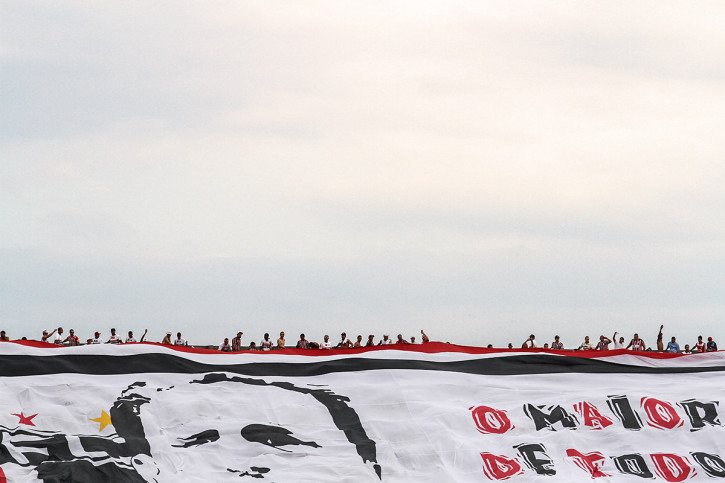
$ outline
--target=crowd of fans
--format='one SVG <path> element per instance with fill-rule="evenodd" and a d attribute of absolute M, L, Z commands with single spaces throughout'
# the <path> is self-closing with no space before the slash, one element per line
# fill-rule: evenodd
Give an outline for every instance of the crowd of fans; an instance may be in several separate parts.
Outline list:
<path fill-rule="evenodd" d="M 626 338 L 617 332 L 614 333 L 611 339 L 601 334 L 596 345 L 591 342 L 589 336 L 585 336 L 584 341 L 578 346 L 573 348 L 573 350 L 599 350 L 622 349 L 629 349 L 633 351 L 664 352 L 690 354 L 694 353 L 713 352 L 718 350 L 716 342 L 709 336 L 706 343 L 701 335 L 698 336 L 697 340 L 692 347 L 687 343 L 682 349 L 673 335 L 665 347 L 663 340 L 663 330 L 664 326 L 662 325 L 657 336 L 656 347 L 655 349 L 648 345 L 640 338 L 638 333 L 634 333 L 632 339 L 625 346 Z M 544 343 L 543 349 L 566 350 L 558 335 L 556 335 L 552 344 Z M 521 348 L 534 348 L 538 347 L 535 340 L 535 335 L 531 334 L 522 344 Z M 512 349 L 514 344 L 509 343 L 507 348 Z"/>
<path fill-rule="evenodd" d="M 248 348 L 242 345 L 242 338 L 243 332 L 239 331 L 231 340 L 227 338 L 220 344 L 218 350 L 226 352 L 237 352 L 243 350 L 258 350 L 265 351 L 275 349 L 295 348 L 300 349 L 324 349 L 366 347 L 393 344 L 416 344 L 416 337 L 412 336 L 407 341 L 401 334 L 397 334 L 397 340 L 393 341 L 386 332 L 376 344 L 374 334 L 369 334 L 367 342 L 362 342 L 362 335 L 358 335 L 355 343 L 346 337 L 346 333 L 342 332 L 340 341 L 334 346 L 329 340 L 329 335 L 324 335 L 324 342 L 307 341 L 304 334 L 300 334 L 300 340 L 293 346 L 287 346 L 285 338 L 285 334 L 282 330 L 275 344 L 270 338 L 269 333 L 265 333 L 259 345 L 253 341 L 248 344 Z M 82 345 L 81 339 L 76 335 L 74 329 L 70 329 L 66 336 L 62 326 L 49 332 L 45 329 L 42 334 L 41 341 L 62 346 L 77 346 Z M 94 337 L 86 339 L 85 345 L 102 344 L 118 344 L 144 342 L 148 332 L 147 328 L 139 339 L 135 338 L 132 330 L 125 339 L 117 334 L 116 329 L 112 327 L 108 339 L 104 340 L 99 332 L 94 332 Z M 172 332 L 168 331 L 160 343 L 163 345 L 188 346 L 187 340 L 183 338 L 181 332 L 177 332 L 176 338 L 172 338 Z M 0 341 L 11 341 L 4 330 L 0 332 Z M 421 343 L 429 342 L 428 336 L 421 330 Z M 26 340 L 25 336 L 20 340 Z"/>
<path fill-rule="evenodd" d="M 616 332 L 609 338 L 602 334 L 595 345 L 587 335 L 579 346 L 566 348 L 559 335 L 555 335 L 551 344 L 545 343 L 541 346 L 537 345 L 535 335 L 531 334 L 522 344 L 521 349 L 539 348 L 557 350 L 594 350 L 629 349 L 633 351 L 651 351 L 688 354 L 717 351 L 717 344 L 710 336 L 705 342 L 700 334 L 692 347 L 686 343 L 682 349 L 674 335 L 665 346 L 663 340 L 663 325 L 658 332 L 655 349 L 649 346 L 635 333 L 627 345 L 625 337 Z M 416 344 L 416 337 L 412 336 L 407 339 L 400 333 L 394 341 L 387 332 L 376 343 L 374 334 L 369 334 L 367 340 L 363 342 L 363 336 L 358 334 L 355 341 L 348 339 L 345 332 L 341 333 L 340 340 L 335 343 L 330 341 L 329 335 L 325 334 L 321 342 L 309 341 L 303 332 L 295 345 L 287 345 L 284 331 L 280 332 L 279 338 L 274 342 L 270 337 L 269 333 L 265 333 L 259 344 L 254 341 L 249 342 L 247 347 L 242 345 L 243 332 L 239 331 L 231 340 L 226 337 L 217 350 L 225 352 L 236 352 L 244 350 L 256 350 L 265 351 L 291 348 L 302 349 L 331 349 L 368 347 L 398 344 Z M 49 332 L 44 329 L 41 341 L 63 346 L 77 346 L 83 344 L 72 328 L 66 336 L 61 326 Z M 125 339 L 116 333 L 116 328 L 111 328 L 109 338 L 104 340 L 99 332 L 94 332 L 94 337 L 86 339 L 85 344 L 116 344 L 144 342 L 149 329 L 146 329 L 138 341 L 131 330 Z M 188 346 L 187 340 L 183 338 L 181 332 L 177 332 L 176 338 L 172 338 L 172 332 L 168 331 L 161 342 L 162 345 Z M 428 343 L 430 339 L 422 329 L 420 343 Z M 0 341 L 11 341 L 4 330 L 0 332 Z M 508 343 L 507 349 L 514 349 L 514 343 Z M 494 348 L 490 343 L 487 348 Z"/>
<path fill-rule="evenodd" d="M 285 332 L 281 331 L 276 343 L 270 339 L 269 333 L 265 333 L 262 339 L 258 345 L 253 341 L 249 343 L 249 350 L 256 350 L 267 351 L 275 349 L 285 349 L 292 348 L 305 350 L 310 349 L 322 349 L 355 348 L 397 344 L 417 344 L 416 339 L 413 335 L 407 341 L 402 334 L 397 334 L 397 340 L 393 341 L 386 332 L 376 344 L 374 334 L 369 334 L 366 342 L 363 342 L 363 336 L 358 334 L 355 342 L 350 340 L 345 332 L 341 332 L 340 339 L 336 344 L 330 341 L 329 334 L 324 334 L 322 342 L 308 341 L 304 333 L 300 334 L 300 338 L 295 345 L 288 345 L 285 338 Z M 219 347 L 219 351 L 234 352 L 241 349 L 242 332 L 238 332 L 231 342 L 226 337 Z M 428 343 L 430 340 L 423 330 L 421 330 L 421 343 Z"/>
<path fill-rule="evenodd" d="M 45 329 L 42 334 L 41 341 L 64 346 L 77 346 L 82 345 L 81 340 L 75 333 L 74 329 L 70 329 L 68 335 L 65 337 L 63 327 L 59 327 L 49 332 Z M 86 339 L 85 343 L 86 345 L 107 343 L 114 344 L 144 342 L 148 329 L 146 329 L 138 341 L 134 336 L 133 331 L 128 331 L 128 336 L 124 339 L 116 333 L 116 328 L 111 328 L 109 339 L 104 340 L 101 336 L 100 332 L 96 331 L 94 337 Z M 1 335 L 5 335 L 4 330 Z"/>

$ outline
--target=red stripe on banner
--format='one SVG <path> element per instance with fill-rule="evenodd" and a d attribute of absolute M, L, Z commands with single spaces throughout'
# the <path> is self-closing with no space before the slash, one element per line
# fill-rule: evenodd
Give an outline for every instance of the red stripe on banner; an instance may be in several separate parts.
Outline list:
<path fill-rule="evenodd" d="M 154 342 L 143 342 L 137 344 L 160 346 L 180 352 L 206 354 L 240 354 L 249 353 L 260 354 L 267 353 L 311 356 L 309 357 L 348 354 L 355 354 L 376 351 L 385 351 L 392 350 L 425 353 L 454 353 L 475 354 L 516 353 L 547 353 L 584 358 L 598 358 L 626 354 L 632 354 L 641 358 L 668 359 L 680 357 L 689 355 L 664 352 L 631 351 L 625 349 L 609 350 L 605 351 L 589 350 L 576 351 L 572 350 L 556 350 L 539 348 L 529 349 L 518 348 L 516 349 L 486 348 L 470 346 L 464 346 L 440 342 L 433 342 L 422 344 L 394 344 L 383 346 L 343 349 L 311 349 L 305 350 L 290 348 L 281 350 L 261 351 L 257 350 L 232 353 L 224 352 L 214 349 L 162 345 Z M 10 343 L 39 348 L 50 348 L 57 349 L 65 347 L 39 341 L 23 340 L 17 340 Z M 118 344 L 122 346 L 126 344 Z"/>
<path fill-rule="evenodd" d="M 62 346 L 51 343 L 44 342 L 32 340 L 16 340 L 10 342 L 16 344 L 30 347 L 43 348 L 61 348 Z"/>

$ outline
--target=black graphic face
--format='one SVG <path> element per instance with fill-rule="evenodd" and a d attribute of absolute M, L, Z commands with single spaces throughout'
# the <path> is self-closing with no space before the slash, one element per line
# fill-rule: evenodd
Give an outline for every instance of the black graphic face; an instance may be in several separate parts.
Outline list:
<path fill-rule="evenodd" d="M 175 385 L 160 387 L 141 382 L 129 385 L 115 401 L 109 411 L 112 426 L 96 434 L 67 433 L 41 430 L 32 427 L 12 428 L 0 427 L 0 462 L 4 469 L 14 465 L 34 469 L 42 481 L 57 481 L 60 475 L 72 474 L 83 481 L 160 482 L 182 478 L 186 480 L 233 481 L 245 476 L 274 481 L 299 481 L 300 464 L 345 467 L 347 475 L 358 481 L 379 481 L 381 469 L 377 463 L 375 443 L 369 439 L 355 411 L 348 404 L 348 399 L 316 386 L 300 386 L 285 382 L 269 382 L 262 379 L 210 373 L 197 378 L 187 375 L 167 375 L 165 379 L 173 379 Z"/>
<path fill-rule="evenodd" d="M 271 478 L 276 481 L 294 481 L 299 479 L 300 465 L 335 465 L 346 468 L 346 476 L 358 481 L 379 481 L 381 470 L 377 464 L 375 443 L 369 439 L 356 413 L 347 403 L 347 398 L 318 387 L 300 386 L 285 382 L 274 382 L 225 374 L 209 374 L 152 395 L 153 419 L 142 416 L 152 454 L 158 448 L 171 448 L 172 460 L 180 462 L 188 476 L 194 467 L 208 467 L 210 458 L 221 473 L 213 475 L 220 479 L 256 474 L 255 478 Z M 179 469 L 157 462 L 161 475 L 172 474 Z M 214 401 L 200 401 L 198 395 L 204 392 L 214 393 Z"/>

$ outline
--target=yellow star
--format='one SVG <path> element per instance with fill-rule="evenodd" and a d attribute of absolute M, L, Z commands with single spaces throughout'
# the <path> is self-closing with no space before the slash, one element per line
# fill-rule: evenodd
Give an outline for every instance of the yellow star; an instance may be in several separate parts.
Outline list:
<path fill-rule="evenodd" d="M 100 427 L 99 432 L 103 430 L 106 426 L 110 424 L 112 425 L 112 423 L 110 415 L 105 412 L 107 411 L 102 411 L 102 415 L 98 418 L 92 419 L 89 420 L 100 423 Z"/>

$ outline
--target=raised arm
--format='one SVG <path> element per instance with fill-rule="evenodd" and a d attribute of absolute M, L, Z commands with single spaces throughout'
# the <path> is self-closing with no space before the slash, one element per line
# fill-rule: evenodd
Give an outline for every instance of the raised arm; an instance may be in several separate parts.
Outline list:
<path fill-rule="evenodd" d="M 53 335 L 57 330 L 57 328 L 55 329 L 53 329 L 53 331 L 42 337 L 42 341 L 45 341 Z"/>

